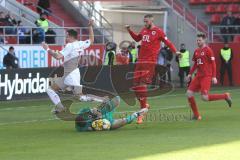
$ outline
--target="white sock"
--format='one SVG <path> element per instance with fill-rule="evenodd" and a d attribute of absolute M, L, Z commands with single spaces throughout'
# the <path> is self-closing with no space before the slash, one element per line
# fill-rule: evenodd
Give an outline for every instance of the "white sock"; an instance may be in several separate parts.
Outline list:
<path fill-rule="evenodd" d="M 55 105 L 59 104 L 61 102 L 60 98 L 55 92 L 55 91 L 50 88 L 48 90 L 47 88 L 47 93 L 51 100 L 54 104 Z"/>

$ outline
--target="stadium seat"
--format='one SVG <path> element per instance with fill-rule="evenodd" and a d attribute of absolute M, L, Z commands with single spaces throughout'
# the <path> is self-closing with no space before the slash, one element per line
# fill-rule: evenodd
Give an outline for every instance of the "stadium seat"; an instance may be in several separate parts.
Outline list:
<path fill-rule="evenodd" d="M 219 0 L 209 0 L 208 3 L 222 3 L 218 1 L 221 1 Z"/>
<path fill-rule="evenodd" d="M 240 43 L 240 35 L 238 35 L 234 37 L 234 41 L 232 42 L 239 43 Z"/>
<path fill-rule="evenodd" d="M 211 24 L 220 24 L 221 22 L 221 15 L 217 14 L 213 14 L 211 17 L 211 21 L 210 19 Z"/>
<path fill-rule="evenodd" d="M 205 13 L 214 13 L 216 8 L 215 5 L 207 5 L 206 10 L 205 8 Z"/>
<path fill-rule="evenodd" d="M 227 11 L 227 7 L 226 9 L 225 5 L 221 4 L 219 5 L 218 5 L 215 11 L 217 13 L 225 13 Z"/>
<path fill-rule="evenodd" d="M 199 1 L 197 0 L 189 0 L 189 4 L 194 5 L 199 4 Z"/>
<path fill-rule="evenodd" d="M 209 1 L 207 0 L 190 0 L 189 3 L 190 4 L 192 5 L 205 4 Z"/>
<path fill-rule="evenodd" d="M 227 11 L 231 11 L 231 12 L 235 13 L 240 11 L 239 7 L 240 7 L 238 4 L 231 4 L 230 6 L 229 4 Z"/>
<path fill-rule="evenodd" d="M 6 37 L 6 42 L 9 44 L 17 44 L 17 37 L 9 36 L 11 37 Z"/>
<path fill-rule="evenodd" d="M 189 0 L 189 4 L 194 5 L 209 4 L 219 4 L 223 3 L 228 4 L 236 3 L 240 3 L 240 0 Z"/>

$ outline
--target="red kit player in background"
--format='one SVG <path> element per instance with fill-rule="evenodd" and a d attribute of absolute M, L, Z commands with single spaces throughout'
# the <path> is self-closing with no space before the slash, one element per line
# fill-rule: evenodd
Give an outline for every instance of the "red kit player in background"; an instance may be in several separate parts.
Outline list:
<path fill-rule="evenodd" d="M 129 25 L 126 25 L 126 28 L 133 39 L 137 42 L 141 41 L 141 47 L 140 52 L 138 55 L 138 59 L 136 63 L 134 74 L 134 86 L 133 88 L 135 92 L 136 96 L 140 103 L 141 108 L 149 108 L 149 106 L 147 102 L 147 85 L 152 83 L 152 79 L 155 73 L 155 67 L 157 63 L 157 59 L 161 44 L 161 42 L 164 42 L 166 46 L 170 48 L 173 53 L 176 53 L 177 51 L 175 47 L 172 43 L 173 42 L 169 41 L 162 29 L 161 29 L 157 27 L 153 24 L 154 19 L 153 15 L 149 14 L 148 14 L 144 16 L 144 21 L 145 27 L 143 28 L 139 34 L 134 33 L 131 29 Z M 142 123 L 143 116 L 140 116 L 137 121 L 138 124 Z"/>
<path fill-rule="evenodd" d="M 211 88 L 211 83 L 216 84 L 217 84 L 216 71 L 216 66 L 214 54 L 211 48 L 207 46 L 206 41 L 206 35 L 200 32 L 197 36 L 197 43 L 198 47 L 195 51 L 193 57 L 194 65 L 191 69 L 189 74 L 187 77 L 187 81 L 189 82 L 195 70 L 197 70 L 196 76 L 194 78 L 191 82 L 188 88 L 187 93 L 189 103 L 194 114 L 193 119 L 197 120 L 201 120 L 201 117 L 198 111 L 198 110 L 194 97 L 194 93 L 200 91 L 201 93 L 202 100 L 206 101 L 210 101 L 225 100 L 228 104 L 230 108 L 232 104 L 232 101 L 229 93 L 219 94 L 209 94 L 210 86 Z"/>

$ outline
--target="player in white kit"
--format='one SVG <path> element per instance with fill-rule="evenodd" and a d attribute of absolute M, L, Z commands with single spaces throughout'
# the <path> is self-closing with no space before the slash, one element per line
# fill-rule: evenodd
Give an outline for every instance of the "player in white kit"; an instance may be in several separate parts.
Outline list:
<path fill-rule="evenodd" d="M 92 43 L 94 43 L 93 20 L 89 20 L 89 39 L 85 41 L 78 41 L 78 34 L 76 30 L 71 29 L 67 31 L 67 35 L 66 39 L 67 43 L 64 49 L 58 53 L 50 49 L 48 45 L 44 42 L 42 43 L 42 47 L 53 57 L 58 60 L 64 58 L 64 63 L 63 65 L 64 69 L 64 73 L 63 77 L 57 79 L 51 86 L 47 91 L 47 93 L 51 100 L 54 104 L 56 106 L 54 112 L 55 114 L 61 112 L 65 109 L 61 101 L 59 96 L 56 92 L 60 90 L 64 90 L 69 87 L 72 88 L 74 94 L 79 96 L 79 98 L 82 94 L 82 86 L 80 83 L 80 78 L 81 80 L 80 73 L 79 68 L 78 68 L 80 56 L 83 54 L 85 49 L 89 47 Z"/>

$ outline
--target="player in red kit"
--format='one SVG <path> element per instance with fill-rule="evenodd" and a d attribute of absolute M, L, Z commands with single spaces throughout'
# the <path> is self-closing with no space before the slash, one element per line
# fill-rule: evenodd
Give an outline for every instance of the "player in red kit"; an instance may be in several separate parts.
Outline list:
<path fill-rule="evenodd" d="M 232 101 L 229 93 L 219 94 L 209 94 L 210 86 L 211 88 L 211 83 L 216 84 L 217 84 L 216 71 L 216 66 L 214 54 L 211 48 L 207 46 L 206 42 L 206 38 L 205 34 L 201 33 L 197 35 L 197 43 L 198 47 L 195 51 L 193 57 L 194 65 L 191 69 L 189 74 L 187 77 L 187 81 L 190 81 L 193 73 L 196 69 L 197 71 L 196 75 L 194 78 L 191 82 L 188 88 L 187 93 L 189 103 L 194 114 L 193 119 L 196 120 L 201 120 L 201 115 L 199 114 L 197 106 L 194 97 L 194 93 L 200 91 L 201 93 L 202 100 L 206 101 L 210 101 L 225 100 L 228 104 L 230 108 L 232 104 Z"/>
<path fill-rule="evenodd" d="M 141 31 L 139 34 L 134 33 L 131 29 L 129 25 L 125 25 L 129 33 L 133 39 L 137 42 L 141 41 L 141 47 L 140 52 L 138 55 L 138 60 L 136 63 L 134 74 L 134 85 L 133 89 L 134 89 L 136 96 L 140 103 L 141 108 L 149 108 L 149 106 L 147 102 L 147 85 L 152 83 L 152 79 L 155 73 L 155 67 L 157 63 L 157 59 L 160 48 L 161 42 L 163 42 L 170 48 L 173 53 L 176 53 L 177 51 L 175 47 L 172 43 L 173 42 L 169 41 L 164 32 L 159 28 L 155 26 L 153 22 L 154 20 L 153 15 L 149 14 L 148 14 L 144 16 L 144 22 L 145 26 Z M 137 123 L 142 123 L 142 121 L 143 117 L 141 115 L 138 119 Z"/>

